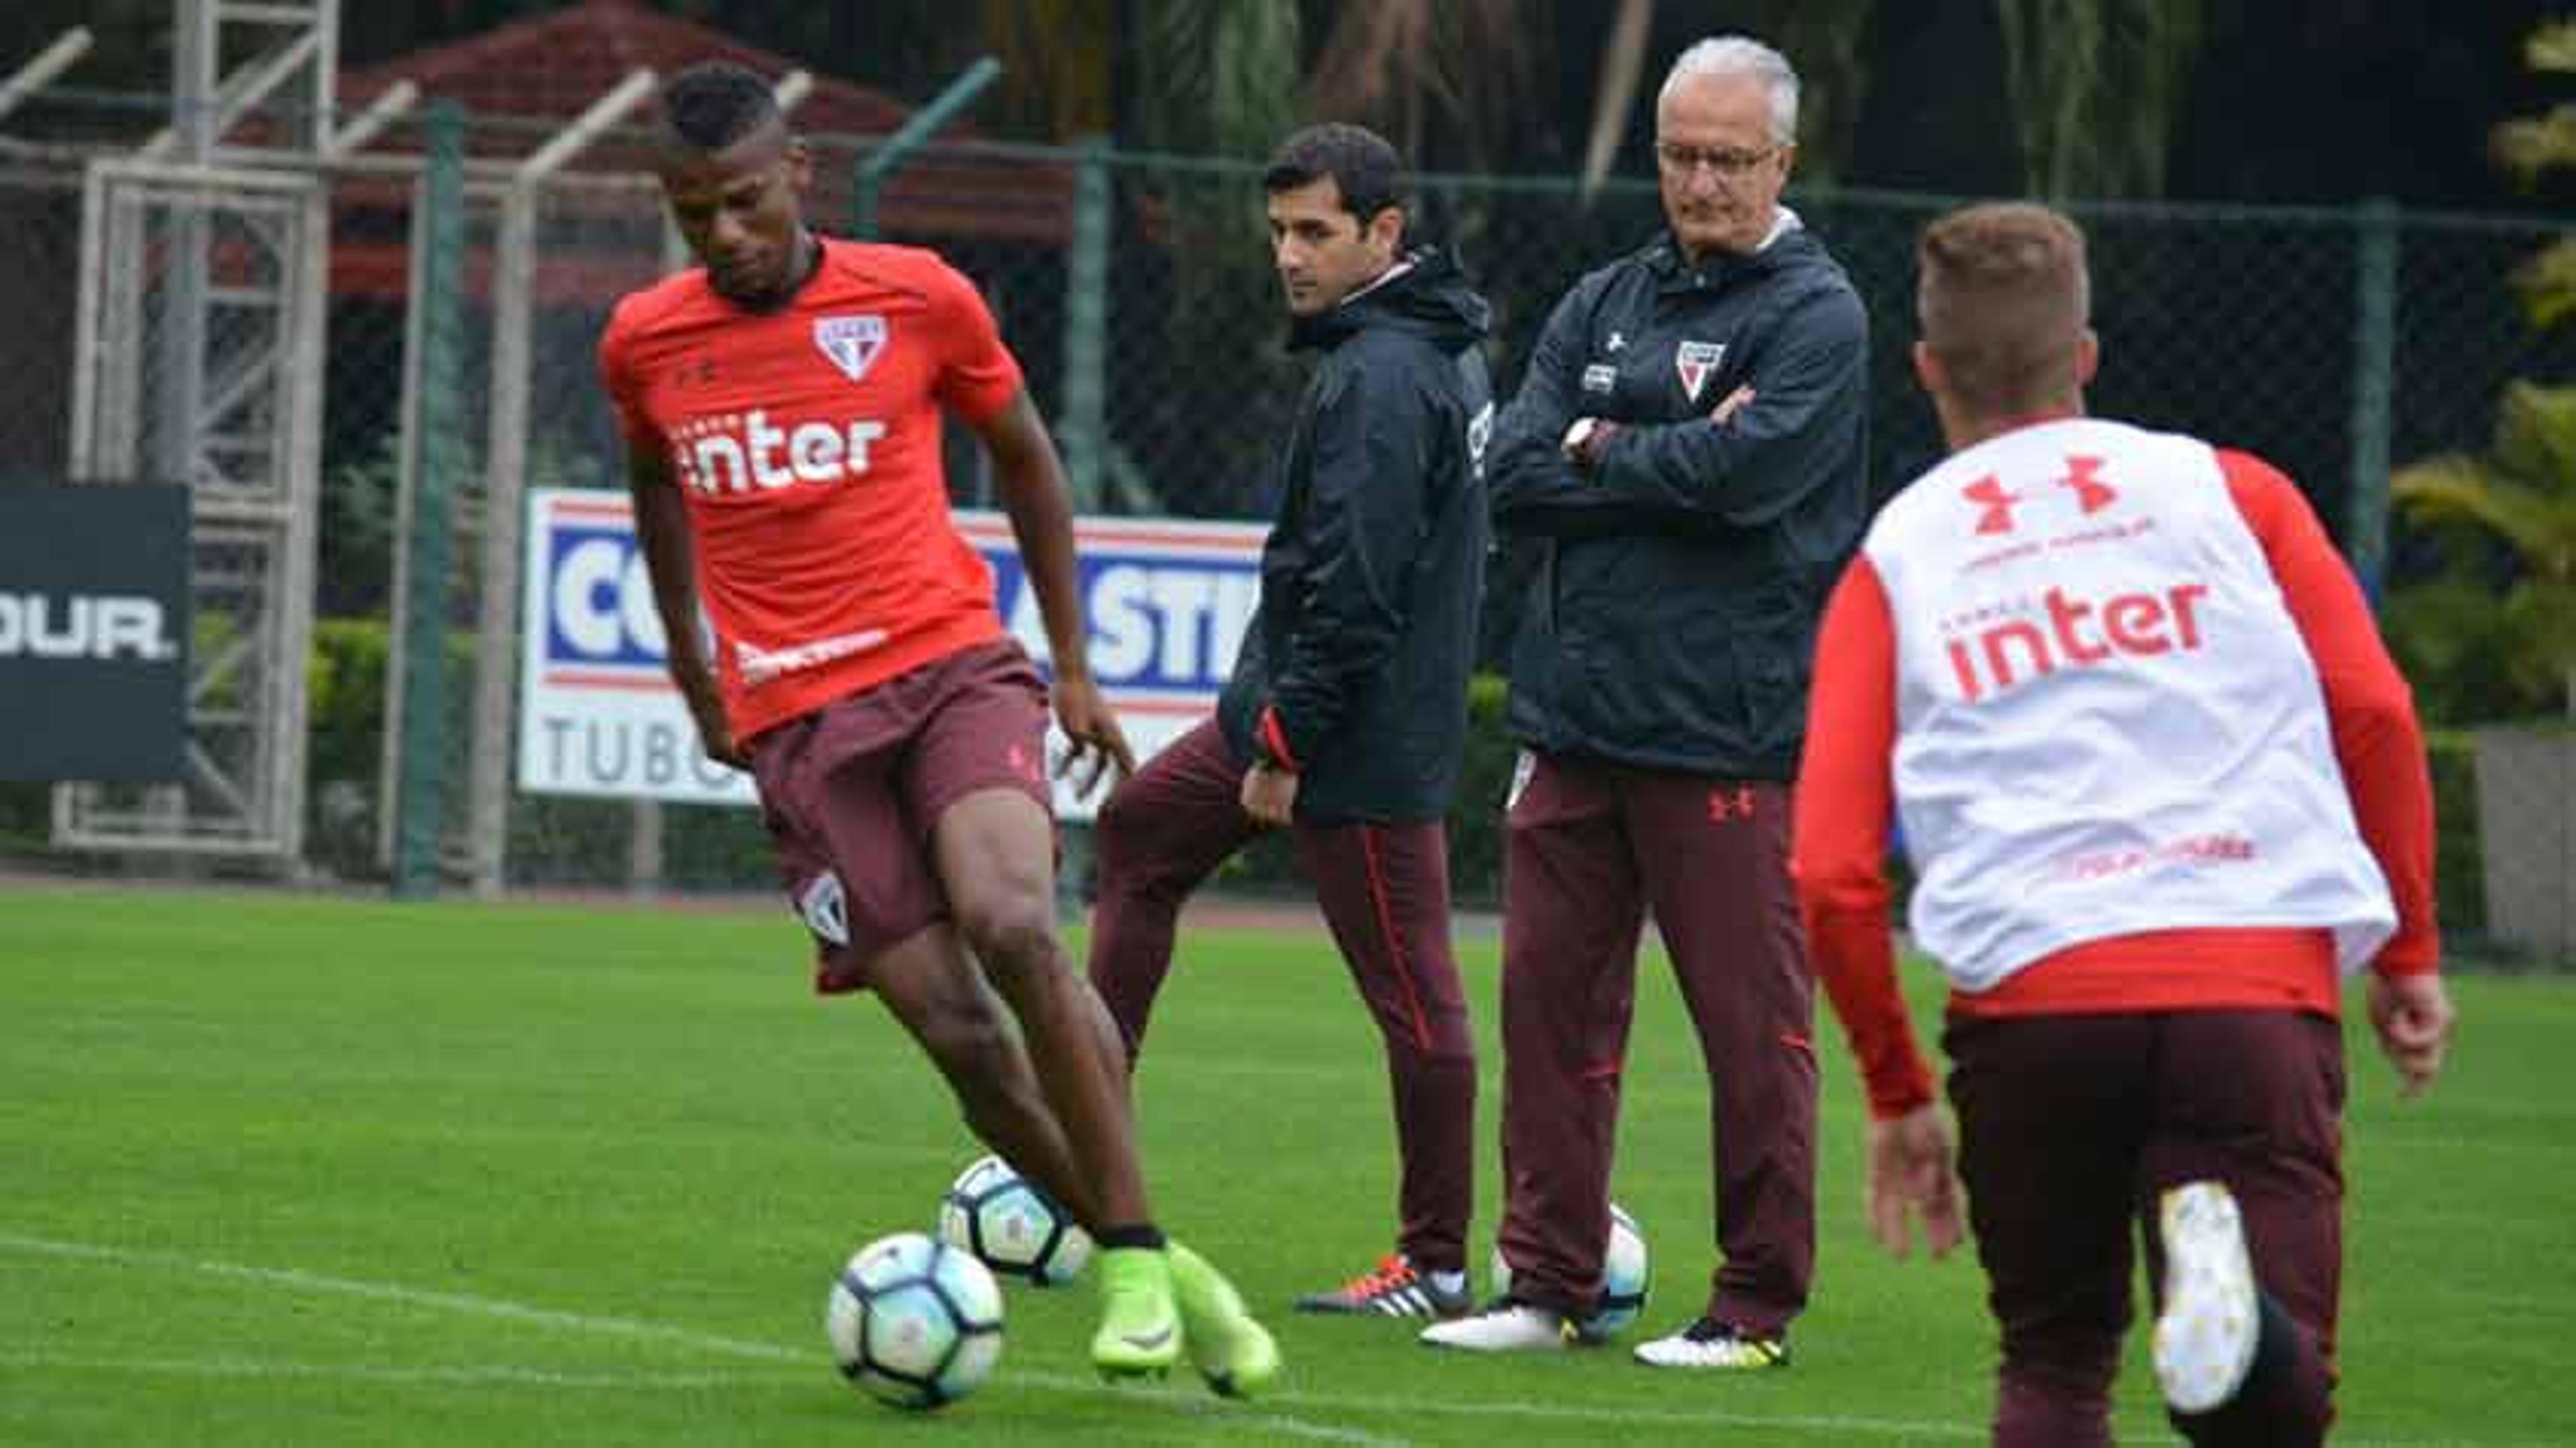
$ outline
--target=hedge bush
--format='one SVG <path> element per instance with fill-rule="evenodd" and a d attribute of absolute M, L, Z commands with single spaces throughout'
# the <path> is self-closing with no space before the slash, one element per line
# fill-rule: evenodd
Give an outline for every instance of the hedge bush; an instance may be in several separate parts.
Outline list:
<path fill-rule="evenodd" d="M 2428 730 L 2428 755 L 2436 808 L 2436 883 L 2438 907 L 2444 933 L 2456 944 L 2464 938 L 2482 936 L 2486 925 L 2472 735 L 2468 731 Z"/>

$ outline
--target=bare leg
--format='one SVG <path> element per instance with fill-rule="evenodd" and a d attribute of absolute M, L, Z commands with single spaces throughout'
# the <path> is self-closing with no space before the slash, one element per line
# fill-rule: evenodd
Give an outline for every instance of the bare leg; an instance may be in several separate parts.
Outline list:
<path fill-rule="evenodd" d="M 870 962 L 871 989 L 930 1057 L 949 1084 L 974 1133 L 1089 1228 L 1101 1222 L 1089 1179 L 1080 1171 L 1002 1003 L 967 954 L 954 926 L 942 922 L 912 936 Z"/>
<path fill-rule="evenodd" d="M 1101 1000 L 1075 968 L 1054 930 L 1052 823 L 1038 802 L 1012 789 L 989 789 L 962 797 L 941 814 L 933 829 L 934 856 L 959 932 L 1019 1021 L 1030 1065 L 1071 1153 L 1074 1171 L 1091 1188 L 1095 1229 L 1148 1225 L 1152 1219 L 1136 1150 L 1122 1038 Z"/>

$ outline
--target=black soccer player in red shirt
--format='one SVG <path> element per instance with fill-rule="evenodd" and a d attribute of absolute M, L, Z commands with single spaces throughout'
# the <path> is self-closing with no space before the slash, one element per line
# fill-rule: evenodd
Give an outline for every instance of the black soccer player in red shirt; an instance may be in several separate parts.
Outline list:
<path fill-rule="evenodd" d="M 1042 765 L 1049 689 L 995 616 L 989 573 L 951 525 L 940 465 L 941 413 L 960 416 L 989 448 L 1052 647 L 1054 714 L 1078 752 L 1125 769 L 1131 757 L 1086 665 L 1067 495 L 1056 453 L 974 287 L 929 251 L 823 239 L 801 212 L 812 165 L 758 76 L 727 64 L 688 68 L 664 86 L 663 184 L 674 219 L 701 265 L 624 299 L 600 344 L 601 369 L 628 438 L 630 488 L 676 680 L 711 756 L 752 772 L 791 898 L 815 939 L 820 990 L 872 990 L 944 1073 L 974 1131 L 1073 1213 L 1101 1244 L 1102 1321 L 1090 1350 L 1104 1374 L 1160 1373 L 1186 1350 L 1219 1392 L 1256 1392 L 1277 1371 L 1278 1351 L 1220 1275 L 1154 1227 L 1137 1156 L 1118 1034 L 1054 933 L 1050 796 Z M 714 632 L 712 659 L 699 639 L 700 603 Z"/>

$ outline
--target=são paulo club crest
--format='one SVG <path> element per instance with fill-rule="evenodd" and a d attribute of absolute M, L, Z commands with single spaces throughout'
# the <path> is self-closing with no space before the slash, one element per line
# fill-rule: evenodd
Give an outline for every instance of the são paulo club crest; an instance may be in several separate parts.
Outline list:
<path fill-rule="evenodd" d="M 862 379 L 888 342 L 888 327 L 883 315 L 868 314 L 819 318 L 814 322 L 813 333 L 816 344 L 826 357 L 854 383 Z"/>
<path fill-rule="evenodd" d="M 1709 377 L 1717 367 L 1725 351 L 1725 344 L 1695 341 L 1681 341 L 1676 348 L 1676 367 L 1691 402 L 1699 401 Z"/>

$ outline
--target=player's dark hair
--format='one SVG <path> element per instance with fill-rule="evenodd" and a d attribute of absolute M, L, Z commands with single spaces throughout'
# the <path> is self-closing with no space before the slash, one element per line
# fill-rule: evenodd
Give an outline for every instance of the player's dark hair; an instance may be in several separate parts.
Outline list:
<path fill-rule="evenodd" d="M 781 116 L 770 83 L 752 71 L 729 61 L 706 61 L 689 66 L 666 81 L 659 90 L 663 132 L 668 143 L 705 154 L 719 153 Z"/>
<path fill-rule="evenodd" d="M 2073 220 L 2050 208 L 2028 202 L 1975 205 L 1937 218 L 1925 228 L 1918 247 L 1918 317 L 1923 339 L 1960 404 L 1981 417 L 2003 419 L 2065 402 L 2078 385 L 2073 360 L 2089 320 L 2089 283 L 2084 236 Z"/>
<path fill-rule="evenodd" d="M 1289 136 L 1278 148 L 1263 176 L 1264 191 L 1273 194 L 1295 189 L 1329 176 L 1335 183 L 1344 207 L 1364 226 L 1385 208 L 1402 208 L 1398 187 L 1403 168 L 1399 155 L 1388 141 L 1362 126 L 1335 122 L 1308 127 Z"/>

